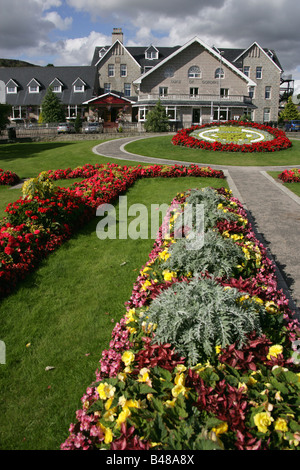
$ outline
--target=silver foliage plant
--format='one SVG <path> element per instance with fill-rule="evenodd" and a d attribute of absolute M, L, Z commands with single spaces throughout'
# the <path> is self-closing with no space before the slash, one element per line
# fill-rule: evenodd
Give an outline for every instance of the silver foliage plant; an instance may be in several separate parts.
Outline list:
<path fill-rule="evenodd" d="M 265 312 L 264 307 L 252 300 L 244 297 L 236 288 L 224 288 L 213 279 L 195 278 L 190 282 L 176 283 L 158 295 L 152 302 L 145 315 L 147 324 L 156 324 L 155 335 L 155 343 L 159 344 L 170 343 L 180 355 L 185 357 L 189 366 L 193 366 L 199 362 L 209 359 L 215 352 L 216 346 L 224 347 L 237 341 L 238 348 L 247 342 L 247 335 L 254 331 L 261 335 L 262 331 L 261 326 Z M 145 321 L 142 316 L 141 321 Z"/>

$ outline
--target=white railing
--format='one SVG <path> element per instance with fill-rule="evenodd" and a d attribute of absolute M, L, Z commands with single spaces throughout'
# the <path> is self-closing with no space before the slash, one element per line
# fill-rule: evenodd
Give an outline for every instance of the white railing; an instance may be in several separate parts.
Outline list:
<path fill-rule="evenodd" d="M 232 95 L 222 96 L 214 94 L 209 95 L 207 94 L 199 94 L 195 95 L 185 94 L 169 94 L 165 95 L 153 94 L 148 94 L 144 93 L 138 95 L 138 101 L 156 101 L 160 100 L 161 102 L 168 101 L 186 101 L 190 102 L 197 101 L 203 101 L 208 103 L 215 102 L 239 102 L 251 105 L 252 101 L 251 97 L 242 95 Z"/>

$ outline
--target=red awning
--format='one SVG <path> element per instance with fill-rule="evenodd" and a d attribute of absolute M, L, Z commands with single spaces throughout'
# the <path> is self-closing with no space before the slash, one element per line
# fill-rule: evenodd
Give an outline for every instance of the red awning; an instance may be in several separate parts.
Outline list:
<path fill-rule="evenodd" d="M 83 103 L 83 104 L 96 105 L 101 105 L 101 104 L 105 106 L 108 105 L 123 105 L 133 104 L 133 102 L 123 97 L 110 93 L 109 93 L 94 98 L 90 100 Z"/>

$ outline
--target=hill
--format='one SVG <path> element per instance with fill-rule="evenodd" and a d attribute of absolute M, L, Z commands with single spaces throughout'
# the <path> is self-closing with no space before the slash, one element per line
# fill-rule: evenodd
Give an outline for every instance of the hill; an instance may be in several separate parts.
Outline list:
<path fill-rule="evenodd" d="M 0 58 L 0 67 L 22 67 L 35 66 L 35 65 L 21 60 L 9 59 L 4 59 Z"/>

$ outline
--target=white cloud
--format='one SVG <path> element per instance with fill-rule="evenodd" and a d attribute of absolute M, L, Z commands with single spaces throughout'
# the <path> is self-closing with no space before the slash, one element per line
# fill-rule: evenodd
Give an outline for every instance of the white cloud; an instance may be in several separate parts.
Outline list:
<path fill-rule="evenodd" d="M 45 53 L 51 53 L 56 55 L 55 65 L 59 66 L 78 65 L 90 65 L 94 52 L 96 46 L 111 44 L 111 38 L 96 32 L 92 31 L 89 36 L 80 38 L 61 40 L 54 44 L 50 45 L 44 44 Z"/>
<path fill-rule="evenodd" d="M 43 17 L 44 21 L 47 21 L 53 24 L 56 29 L 62 30 L 66 30 L 70 28 L 73 20 L 72 17 L 67 17 L 64 19 L 56 12 L 53 11 L 48 13 Z"/>

